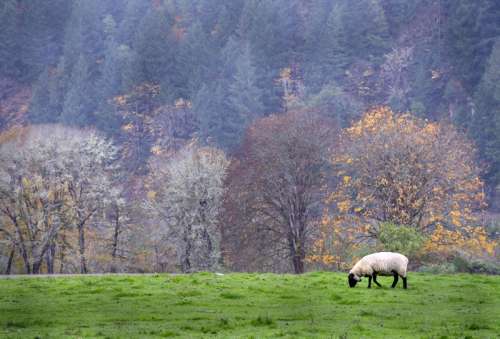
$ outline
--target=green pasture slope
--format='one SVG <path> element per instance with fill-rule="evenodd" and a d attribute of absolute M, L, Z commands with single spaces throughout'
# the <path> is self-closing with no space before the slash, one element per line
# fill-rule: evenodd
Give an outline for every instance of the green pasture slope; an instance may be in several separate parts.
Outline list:
<path fill-rule="evenodd" d="M 406 338 L 500 338 L 500 277 L 462 274 L 452 275 L 409 274 L 409 290 L 403 290 L 400 283 L 396 289 L 389 288 L 392 278 L 378 278 L 384 287 L 368 289 L 366 279 L 354 289 L 348 288 L 346 274 L 317 272 L 302 275 L 248 274 L 228 274 L 221 276 L 209 273 L 182 275 L 75 277 L 0 279 L 0 338 L 145 338 L 149 337 L 222 338 L 359 338 L 363 337 Z"/>

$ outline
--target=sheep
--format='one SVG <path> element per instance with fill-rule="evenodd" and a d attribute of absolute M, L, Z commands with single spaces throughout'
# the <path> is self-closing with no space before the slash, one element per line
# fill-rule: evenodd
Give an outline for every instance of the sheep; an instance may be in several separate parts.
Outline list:
<path fill-rule="evenodd" d="M 391 287 L 394 288 L 398 281 L 398 276 L 401 276 L 403 283 L 403 288 L 407 289 L 407 270 L 408 258 L 402 254 L 390 252 L 378 252 L 366 256 L 359 260 L 350 271 L 348 277 L 349 285 L 352 289 L 363 276 L 368 277 L 368 288 L 371 288 L 371 278 L 380 288 L 381 286 L 376 279 L 377 275 L 388 276 L 394 276 L 394 280 Z"/>

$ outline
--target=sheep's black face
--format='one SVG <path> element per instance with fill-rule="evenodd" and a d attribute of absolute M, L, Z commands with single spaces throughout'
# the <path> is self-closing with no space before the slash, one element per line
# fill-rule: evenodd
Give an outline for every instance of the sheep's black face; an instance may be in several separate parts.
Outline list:
<path fill-rule="evenodd" d="M 356 285 L 358 281 L 356 279 L 353 273 L 350 273 L 348 277 L 349 286 L 352 288 Z"/>

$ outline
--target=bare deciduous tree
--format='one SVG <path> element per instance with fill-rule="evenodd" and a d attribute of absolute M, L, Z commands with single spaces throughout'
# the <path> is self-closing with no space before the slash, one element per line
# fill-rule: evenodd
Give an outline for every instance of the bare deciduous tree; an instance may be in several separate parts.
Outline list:
<path fill-rule="evenodd" d="M 307 112 L 292 112 L 282 115 L 275 115 L 259 120 L 250 127 L 244 140 L 243 146 L 237 162 L 231 167 L 229 183 L 227 214 L 224 233 L 228 249 L 229 262 L 242 261 L 241 254 L 246 252 L 247 263 L 257 259 L 258 255 L 273 256 L 287 255 L 295 273 L 304 273 L 304 261 L 307 251 L 308 241 L 313 230 L 312 225 L 315 218 L 320 212 L 321 203 L 324 199 L 325 171 L 328 165 L 329 144 L 331 145 L 335 129 L 327 121 Z"/>

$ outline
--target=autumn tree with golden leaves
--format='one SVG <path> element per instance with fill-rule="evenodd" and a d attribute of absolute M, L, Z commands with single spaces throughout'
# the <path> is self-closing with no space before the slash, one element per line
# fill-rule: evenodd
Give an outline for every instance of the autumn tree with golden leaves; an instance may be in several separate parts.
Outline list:
<path fill-rule="evenodd" d="M 410 114 L 395 114 L 387 107 L 380 107 L 367 112 L 362 119 L 343 131 L 338 150 L 332 158 L 335 173 L 336 185 L 329 195 L 321 229 L 323 236 L 315 243 L 315 254 L 310 258 L 320 261 L 341 262 L 347 260 L 347 256 L 340 257 L 347 245 L 351 253 L 362 240 L 378 238 L 379 223 L 386 222 L 413 227 L 428 238 L 426 251 L 449 252 L 458 248 L 492 254 L 494 244 L 489 242 L 483 229 L 477 226 L 474 212 L 485 206 L 482 182 L 479 177 L 480 171 L 475 162 L 475 150 L 471 142 L 455 128 L 447 123 L 429 122 L 415 117 Z"/>

